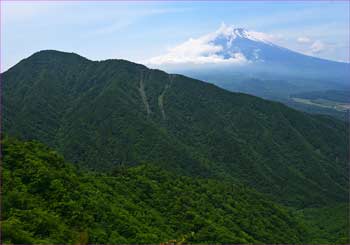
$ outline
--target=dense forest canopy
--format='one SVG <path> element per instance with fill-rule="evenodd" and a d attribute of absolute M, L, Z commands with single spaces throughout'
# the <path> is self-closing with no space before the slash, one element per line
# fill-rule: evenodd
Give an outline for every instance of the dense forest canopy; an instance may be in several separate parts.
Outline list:
<path fill-rule="evenodd" d="M 263 196 L 248 188 L 206 179 L 195 179 L 174 174 L 149 164 L 126 169 L 116 169 L 110 174 L 102 174 L 80 171 L 70 164 L 65 163 L 62 156 L 42 145 L 34 142 L 23 142 L 7 139 L 3 142 L 4 192 L 3 232 L 5 243 L 81 243 L 80 239 L 86 239 L 85 243 L 158 243 L 184 239 L 189 242 L 222 243 L 260 243 L 264 242 L 297 243 L 303 241 L 306 232 L 302 224 L 286 209 L 269 201 Z"/>

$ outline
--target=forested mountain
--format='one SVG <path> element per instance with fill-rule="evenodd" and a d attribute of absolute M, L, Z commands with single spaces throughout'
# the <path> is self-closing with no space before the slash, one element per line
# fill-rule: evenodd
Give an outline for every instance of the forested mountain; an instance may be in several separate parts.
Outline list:
<path fill-rule="evenodd" d="M 150 70 L 143 66 L 121 60 L 111 60 L 99 62 L 90 61 L 78 55 L 54 51 L 42 51 L 22 61 L 3 75 L 4 132 L 10 135 L 26 139 L 36 139 L 53 147 L 63 154 L 68 160 L 90 168 L 109 171 L 119 165 L 135 165 L 143 163 L 152 162 L 167 169 L 191 176 L 204 176 L 233 178 L 274 196 L 285 203 L 308 205 L 346 200 L 346 141 L 344 124 L 332 119 L 316 117 L 290 109 L 286 106 L 243 94 L 228 92 L 213 85 L 179 75 L 170 75 L 158 70 Z"/>
<path fill-rule="evenodd" d="M 159 242 L 170 238 L 169 234 L 176 234 L 176 239 L 195 230 L 191 227 L 176 232 L 171 229 L 185 221 L 160 210 L 168 206 L 163 201 L 171 202 L 171 195 L 180 207 L 185 201 L 176 196 L 186 193 L 196 200 L 208 201 L 207 196 L 194 198 L 206 188 L 221 195 L 216 198 L 223 207 L 213 207 L 220 217 L 205 218 L 209 223 L 222 224 L 229 222 L 223 218 L 228 212 L 225 193 L 226 183 L 236 186 L 247 186 L 239 190 L 240 194 L 253 195 L 245 198 L 261 202 L 253 188 L 259 192 L 263 200 L 277 201 L 281 205 L 285 205 L 292 209 L 335 207 L 347 203 L 346 131 L 344 123 L 329 117 L 314 116 L 288 108 L 282 104 L 239 93 L 233 93 L 203 82 L 180 75 L 170 74 L 123 60 L 91 61 L 75 54 L 55 51 L 41 51 L 20 62 L 2 75 L 3 101 L 3 132 L 9 136 L 27 140 L 35 139 L 49 146 L 64 156 L 67 160 L 84 169 L 82 177 L 77 177 L 75 170 L 55 169 L 61 173 L 46 182 L 51 184 L 54 179 L 65 179 L 65 174 L 74 176 L 62 184 L 66 189 L 70 182 L 78 184 L 77 189 L 67 199 L 74 211 L 82 206 L 74 196 L 78 198 L 86 192 L 100 192 L 107 193 L 100 202 L 109 205 L 107 200 L 116 201 L 124 188 L 136 188 L 136 202 L 153 189 L 151 180 L 166 176 L 166 183 L 154 183 L 154 188 L 159 188 L 161 203 L 155 203 L 158 197 L 144 197 L 151 201 L 134 208 L 144 210 L 156 206 L 148 218 L 164 217 L 152 223 L 145 223 L 147 234 L 154 234 L 163 239 L 144 238 L 144 242 L 153 241 Z M 207 227 L 209 234 L 227 233 L 221 229 L 228 229 L 227 236 L 222 238 L 218 236 L 193 238 L 195 242 L 256 242 L 273 243 L 277 241 L 292 243 L 310 241 L 308 237 L 299 232 L 299 225 L 281 224 L 284 228 L 291 227 L 290 240 L 286 240 L 277 232 L 274 238 L 259 233 L 249 234 L 249 239 L 243 234 L 237 235 L 244 225 L 240 224 L 233 234 L 234 224 L 219 228 Z M 115 234 L 116 240 L 111 239 L 112 233 L 105 234 L 106 240 L 98 235 L 88 241 L 103 243 L 119 241 L 134 242 L 142 240 L 135 231 L 129 235 Z M 99 216 L 85 222 L 95 224 L 98 231 L 88 231 L 101 233 L 109 229 L 102 225 L 113 225 L 98 207 L 89 214 Z M 127 169 L 133 174 L 127 181 L 121 177 L 101 178 Z M 206 211 L 199 211 L 187 217 L 191 226 L 197 216 L 203 218 Z M 132 182 L 133 178 L 145 178 L 147 187 L 138 189 L 139 181 Z M 165 230 L 147 231 L 164 223 Z M 262 211 L 251 206 L 246 212 L 258 213 Z M 99 177 L 83 186 L 85 179 L 92 179 L 91 174 Z M 17 183 L 32 186 L 25 177 Z M 69 229 L 75 225 L 67 220 L 66 226 L 59 229 Z M 138 220 L 131 218 L 122 222 L 130 225 Z M 49 165 L 42 168 L 50 172 L 50 160 L 42 162 Z M 62 241 L 63 238 L 51 238 L 47 241 Z M 261 226 L 270 227 L 268 218 Z M 189 203 L 188 207 L 196 207 L 201 204 Z M 24 167 L 23 172 L 38 166 Z M 347 223 L 344 218 L 336 226 Z M 334 237 L 322 241 L 335 242 Z M 346 229 L 342 226 L 337 232 L 341 233 Z M 16 199 L 10 199 L 9 203 L 17 203 Z M 55 195 L 50 190 L 45 195 Z M 119 211 L 128 206 L 118 206 Z M 169 213 L 177 207 L 169 207 Z M 277 220 L 273 226 L 280 226 Z M 245 232 L 252 231 L 250 226 Z M 196 227 L 197 236 L 200 228 Z M 150 164 L 151 168 L 143 167 Z"/>

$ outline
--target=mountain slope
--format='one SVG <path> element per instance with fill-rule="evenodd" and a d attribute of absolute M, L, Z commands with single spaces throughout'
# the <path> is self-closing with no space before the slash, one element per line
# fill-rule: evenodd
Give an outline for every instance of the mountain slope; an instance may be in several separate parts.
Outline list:
<path fill-rule="evenodd" d="M 244 183 L 260 191 L 285 204 L 302 207 L 322 205 L 337 202 L 347 201 L 346 150 L 345 128 L 341 122 L 326 117 L 316 117 L 290 109 L 278 103 L 271 102 L 251 96 L 225 91 L 213 85 L 179 75 L 170 75 L 158 70 L 150 70 L 144 66 L 121 60 L 111 60 L 99 62 L 90 61 L 77 55 L 53 51 L 42 51 L 24 60 L 3 74 L 4 132 L 9 135 L 29 139 L 37 139 L 53 147 L 63 154 L 68 160 L 90 168 L 109 171 L 121 165 L 131 166 L 150 162 L 168 170 L 185 175 L 219 178 Z"/>
<path fill-rule="evenodd" d="M 178 176 L 150 165 L 131 168 L 108 175 L 77 171 L 72 165 L 65 163 L 61 156 L 41 144 L 34 142 L 21 142 L 10 138 L 2 142 L 4 155 L 3 164 L 3 191 L 2 236 L 4 243 L 27 244 L 47 243 L 81 244 L 164 243 L 170 241 L 174 242 L 209 243 L 297 243 L 309 241 L 304 225 L 286 209 L 267 200 L 264 196 L 244 187 L 216 181 Z"/>

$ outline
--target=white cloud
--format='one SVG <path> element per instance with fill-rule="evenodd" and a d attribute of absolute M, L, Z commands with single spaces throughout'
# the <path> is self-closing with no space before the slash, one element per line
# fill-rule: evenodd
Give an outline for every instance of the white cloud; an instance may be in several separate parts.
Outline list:
<path fill-rule="evenodd" d="M 183 43 L 168 50 L 167 54 L 151 58 L 147 63 L 156 65 L 169 64 L 181 64 L 185 63 L 202 64 L 215 63 L 213 64 L 222 63 L 239 63 L 246 62 L 245 57 L 240 53 L 236 53 L 232 54 L 232 57 L 226 59 L 222 56 L 218 55 L 217 53 L 223 50 L 223 47 L 212 43 L 211 42 L 214 36 L 211 34 L 195 39 L 191 38 L 187 41 Z"/>
<path fill-rule="evenodd" d="M 312 42 L 311 41 L 311 39 L 307 37 L 299 37 L 298 39 L 297 37 L 297 42 L 300 43 L 304 44 Z"/>
<path fill-rule="evenodd" d="M 310 48 L 310 52 L 313 54 L 317 54 L 325 50 L 326 48 L 325 42 L 324 44 L 322 41 L 317 40 L 314 42 L 313 43 Z"/>

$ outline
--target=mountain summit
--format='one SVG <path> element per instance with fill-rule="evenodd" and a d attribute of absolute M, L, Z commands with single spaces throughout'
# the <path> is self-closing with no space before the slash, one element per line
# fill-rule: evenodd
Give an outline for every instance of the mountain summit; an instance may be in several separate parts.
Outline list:
<path fill-rule="evenodd" d="M 225 59 L 229 59 L 233 57 L 241 56 L 245 58 L 245 62 L 251 63 L 252 62 L 268 60 L 272 60 L 276 59 L 276 55 L 280 56 L 289 51 L 289 50 L 278 46 L 273 43 L 274 37 L 270 35 L 264 33 L 245 30 L 247 29 L 222 26 L 215 34 L 217 35 L 212 35 L 213 39 L 209 43 L 213 45 L 222 48 L 216 53 Z"/>
<path fill-rule="evenodd" d="M 228 40 L 228 46 L 232 46 L 234 40 L 244 39 L 248 39 L 252 41 L 261 42 L 272 45 L 275 45 L 271 42 L 276 38 L 271 35 L 265 34 L 265 33 L 247 30 L 243 28 L 234 28 L 233 26 L 229 27 L 224 26 L 223 24 L 216 32 L 217 35 L 213 41 L 215 42 L 218 38 L 222 38 Z"/>

